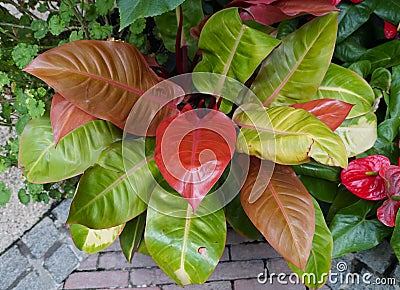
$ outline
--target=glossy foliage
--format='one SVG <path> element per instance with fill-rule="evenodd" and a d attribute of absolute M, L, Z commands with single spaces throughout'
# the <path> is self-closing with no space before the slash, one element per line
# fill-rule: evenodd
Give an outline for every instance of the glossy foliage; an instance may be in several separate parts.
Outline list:
<path fill-rule="evenodd" d="M 301 182 L 290 168 L 282 165 L 276 165 L 270 181 L 267 186 L 264 182 L 267 172 L 270 168 L 270 162 L 262 161 L 258 159 L 254 158 L 251 163 L 248 176 L 241 191 L 241 201 L 243 208 L 250 219 L 256 227 L 273 247 L 288 261 L 303 270 L 305 269 L 312 245 L 312 240 L 314 235 L 315 221 L 314 209 L 311 197 Z M 251 199 L 251 195 L 260 196 L 255 201 Z"/>
<path fill-rule="evenodd" d="M 100 120 L 91 121 L 71 132 L 67 135 L 55 146 L 50 120 L 47 116 L 41 118 L 32 120 L 27 124 L 21 137 L 19 153 L 19 164 L 28 180 L 35 183 L 48 183 L 66 179 L 80 174 L 95 163 L 103 150 L 113 142 L 121 138 L 121 131 L 108 122 Z"/>

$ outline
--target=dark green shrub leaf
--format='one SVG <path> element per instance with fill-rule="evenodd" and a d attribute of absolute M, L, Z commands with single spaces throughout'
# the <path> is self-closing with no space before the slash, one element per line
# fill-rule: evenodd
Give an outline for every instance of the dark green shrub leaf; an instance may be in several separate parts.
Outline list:
<path fill-rule="evenodd" d="M 45 37 L 48 31 L 47 24 L 46 22 L 40 19 L 36 19 L 32 21 L 31 26 L 31 27 L 34 32 L 34 37 L 39 40 Z"/>
<path fill-rule="evenodd" d="M 369 60 L 371 63 L 371 70 L 373 71 L 378 68 L 381 67 L 387 68 L 388 67 L 396 66 L 400 64 L 400 41 L 396 40 L 390 41 L 375 47 L 368 50 L 361 56 L 360 60 Z"/>
<path fill-rule="evenodd" d="M 95 5 L 97 10 L 99 14 L 100 15 L 104 16 L 105 15 L 109 12 L 114 8 L 114 0 L 96 0 Z"/>
<path fill-rule="evenodd" d="M 37 54 L 39 49 L 38 45 L 31 45 L 23 43 L 20 43 L 14 47 L 12 53 L 12 57 L 14 61 L 18 68 L 22 69 L 23 68 L 30 63 Z"/>
<path fill-rule="evenodd" d="M 332 203 L 335 198 L 337 193 L 338 185 L 337 183 L 331 182 L 326 180 L 305 175 L 300 175 L 299 178 L 310 194 L 314 196 L 318 200 L 330 203 Z"/>
<path fill-rule="evenodd" d="M 134 254 L 138 249 L 143 237 L 146 221 L 146 213 L 144 213 L 126 223 L 124 229 L 120 235 L 119 239 L 121 248 L 124 255 L 128 262 L 131 262 L 132 258 L 133 258 Z"/>
<path fill-rule="evenodd" d="M 64 22 L 58 15 L 52 15 L 48 22 L 48 26 L 50 33 L 56 36 L 58 36 L 64 29 L 67 26 Z"/>
<path fill-rule="evenodd" d="M 395 253 L 398 260 L 400 260 L 400 211 L 398 211 L 396 217 L 396 224 L 394 228 L 393 233 L 391 238 L 390 243 L 394 252 Z"/>
<path fill-rule="evenodd" d="M 372 211 L 376 203 L 364 200 L 361 200 L 356 203 L 338 211 L 331 223 L 330 226 L 334 242 L 334 247 L 332 255 L 335 258 L 343 255 L 347 253 L 370 249 L 377 245 L 387 236 L 392 232 L 391 228 L 385 226 L 377 218 L 368 218 L 371 214 L 376 215 Z"/>
<path fill-rule="evenodd" d="M 11 197 L 11 189 L 7 188 L 6 184 L 4 182 L 0 182 L 0 206 L 1 206 L 5 207 L 8 202 L 10 201 Z"/>
<path fill-rule="evenodd" d="M 186 0 L 160 0 L 156 2 L 145 0 L 117 0 L 117 6 L 120 12 L 120 29 L 122 29 L 130 24 L 135 22 L 139 18 L 145 18 L 151 16 L 155 16 L 160 15 L 166 12 L 174 9 Z"/>
<path fill-rule="evenodd" d="M 30 200 L 30 195 L 28 194 L 27 193 L 25 189 L 20 189 L 18 192 L 18 198 L 21 203 L 25 205 L 29 204 Z"/>
<path fill-rule="evenodd" d="M 394 66 L 392 69 L 392 81 L 390 93 L 389 104 L 387 104 L 389 108 L 390 115 L 393 119 L 394 118 L 400 119 L 400 70 L 400 66 Z"/>
<path fill-rule="evenodd" d="M 380 68 L 375 69 L 372 74 L 370 84 L 373 88 L 377 88 L 386 92 L 389 93 L 390 85 L 391 87 L 392 77 L 390 71 L 385 68 L 380 67 Z"/>
<path fill-rule="evenodd" d="M 103 39 L 107 39 L 110 34 L 111 34 L 112 30 L 112 26 L 108 25 L 101 25 L 100 23 L 96 22 L 91 22 L 89 25 L 90 32 L 92 39 L 99 40 Z"/>

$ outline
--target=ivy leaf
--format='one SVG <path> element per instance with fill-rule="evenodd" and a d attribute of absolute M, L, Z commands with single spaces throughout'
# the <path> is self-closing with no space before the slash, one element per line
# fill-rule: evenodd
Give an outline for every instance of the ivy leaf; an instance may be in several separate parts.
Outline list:
<path fill-rule="evenodd" d="M 20 43 L 14 47 L 12 53 L 12 58 L 18 68 L 22 69 L 23 68 L 29 64 L 37 54 L 39 49 L 38 45 L 31 45 L 24 43 Z"/>
<path fill-rule="evenodd" d="M 48 23 L 49 21 L 48 25 L 50 33 L 56 36 L 57 36 L 65 29 L 66 25 L 64 21 L 57 15 L 53 15 L 49 20 Z"/>
<path fill-rule="evenodd" d="M 29 204 L 30 200 L 30 196 L 26 191 L 25 189 L 21 188 L 18 192 L 18 198 L 21 203 L 25 205 Z"/>
<path fill-rule="evenodd" d="M 132 34 L 137 35 L 142 33 L 146 26 L 146 19 L 144 18 L 138 18 L 135 22 L 130 25 L 129 30 Z"/>
<path fill-rule="evenodd" d="M 106 39 L 111 33 L 112 31 L 112 26 L 108 25 L 103 25 L 103 27 L 100 23 L 96 22 L 92 22 L 89 24 L 90 34 L 91 32 L 91 37 L 96 40 Z"/>
<path fill-rule="evenodd" d="M 5 161 L 3 156 L 0 156 L 0 174 L 4 173 L 7 168 L 6 161 Z"/>
<path fill-rule="evenodd" d="M 7 85 L 8 86 L 10 84 L 10 80 L 8 76 L 5 72 L 1 72 L 0 70 L 0 93 L 4 91 L 3 88 L 3 87 Z"/>
<path fill-rule="evenodd" d="M 114 0 L 96 0 L 95 5 L 99 15 L 103 16 L 105 15 L 114 8 Z"/>
<path fill-rule="evenodd" d="M 381 200 L 386 198 L 386 191 L 384 179 L 379 174 L 380 169 L 390 165 L 390 161 L 387 157 L 380 155 L 372 155 L 367 157 L 356 159 L 350 162 L 347 168 L 341 172 L 341 177 L 342 183 L 347 189 L 360 198 L 368 200 Z"/>
<path fill-rule="evenodd" d="M 45 105 L 43 101 L 41 100 L 37 100 L 31 97 L 27 99 L 27 101 L 26 105 L 29 115 L 34 119 L 39 118 L 44 115 L 45 109 Z"/>
<path fill-rule="evenodd" d="M 76 5 L 76 0 L 62 0 L 61 1 L 59 9 L 59 14 L 61 19 L 65 24 L 67 27 L 69 24 L 71 19 L 74 15 L 73 11 L 69 6 L 67 2 L 68 1 L 74 6 Z"/>
<path fill-rule="evenodd" d="M 47 23 L 44 21 L 40 19 L 36 19 L 32 21 L 31 26 L 31 27 L 34 32 L 34 38 L 38 40 L 39 40 L 45 37 L 48 31 Z"/>
<path fill-rule="evenodd" d="M 23 130 L 27 123 L 31 120 L 31 116 L 29 115 L 23 115 L 19 117 L 18 120 L 15 125 L 15 129 L 17 134 L 20 135 L 22 134 Z"/>
<path fill-rule="evenodd" d="M 11 197 L 11 189 L 7 188 L 6 184 L 4 182 L 0 182 L 0 206 L 1 206 L 5 207 L 8 202 L 10 201 Z"/>
<path fill-rule="evenodd" d="M 83 35 L 83 31 L 79 30 L 81 31 L 72 31 L 69 37 L 69 42 L 77 41 L 78 40 L 82 40 L 84 38 Z"/>

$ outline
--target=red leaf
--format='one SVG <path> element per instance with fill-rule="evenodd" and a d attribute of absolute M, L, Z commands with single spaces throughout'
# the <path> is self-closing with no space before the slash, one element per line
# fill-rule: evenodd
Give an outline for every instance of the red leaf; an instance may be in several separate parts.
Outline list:
<path fill-rule="evenodd" d="M 377 216 L 380 221 L 385 225 L 389 227 L 393 227 L 395 226 L 396 216 L 398 210 L 400 206 L 400 201 L 396 200 L 388 199 L 378 208 L 377 212 Z"/>
<path fill-rule="evenodd" d="M 339 5 L 341 1 L 342 0 L 330 0 L 331 4 L 335 6 Z"/>
<path fill-rule="evenodd" d="M 379 174 L 380 169 L 390 165 L 390 161 L 387 157 L 380 155 L 372 155 L 367 157 L 354 160 L 349 163 L 348 168 L 343 170 L 341 173 L 342 184 L 346 186 L 347 189 L 360 198 L 368 200 L 381 200 L 387 198 L 386 194 L 385 181 Z"/>
<path fill-rule="evenodd" d="M 156 134 L 156 138 L 155 161 L 160 171 L 168 183 L 179 193 L 185 198 L 195 211 L 204 197 L 221 176 L 224 170 L 229 163 L 234 153 L 236 140 L 236 132 L 233 122 L 221 112 L 214 110 L 207 110 L 207 114 L 201 118 L 196 114 L 205 109 L 194 110 L 188 103 L 182 111 L 180 115 L 169 118 L 162 122 L 157 129 Z"/>
<path fill-rule="evenodd" d="M 392 39 L 396 37 L 398 32 L 397 29 L 397 27 L 391 23 L 385 20 L 384 21 L 384 34 L 387 39 Z"/>
<path fill-rule="evenodd" d="M 329 2 L 330 1 L 324 0 L 318 0 L 320 1 L 312 0 L 304 0 L 300 1 L 296 0 L 282 0 L 274 3 L 272 5 L 281 9 L 283 13 L 287 15 L 294 16 L 298 16 L 304 14 L 311 14 L 315 16 L 322 16 L 334 11 L 340 11 Z"/>
<path fill-rule="evenodd" d="M 334 99 L 322 99 L 318 100 L 315 100 L 304 103 L 296 104 L 291 106 L 295 108 L 300 108 L 305 110 L 309 112 L 315 116 L 327 125 L 332 131 L 336 130 L 345 119 L 354 105 Z"/>
<path fill-rule="evenodd" d="M 60 139 L 75 129 L 88 122 L 93 120 L 97 120 L 97 118 L 85 112 L 67 100 L 60 94 L 56 93 L 53 97 L 51 106 L 50 115 L 51 124 L 54 137 L 54 142 L 56 146 Z"/>
<path fill-rule="evenodd" d="M 363 0 L 351 0 L 351 2 L 357 4 L 363 2 Z"/>

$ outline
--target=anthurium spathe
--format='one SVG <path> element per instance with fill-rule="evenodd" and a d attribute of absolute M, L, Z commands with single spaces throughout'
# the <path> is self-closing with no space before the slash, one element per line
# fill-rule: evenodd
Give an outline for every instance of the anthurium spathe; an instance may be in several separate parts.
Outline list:
<path fill-rule="evenodd" d="M 384 179 L 386 188 L 386 195 L 388 199 L 384 202 L 382 206 L 378 208 L 377 212 L 377 216 L 380 221 L 387 226 L 391 227 L 395 226 L 396 215 L 398 210 L 400 207 L 400 167 L 398 166 L 390 165 L 380 169 L 379 175 Z"/>
<path fill-rule="evenodd" d="M 156 138 L 155 161 L 160 171 L 167 182 L 179 193 L 184 197 L 193 208 L 195 212 L 201 201 L 212 187 L 216 183 L 231 160 L 235 150 L 236 138 L 236 132 L 234 124 L 227 116 L 218 110 L 200 109 L 194 110 L 190 104 L 187 104 L 178 116 L 175 116 L 165 120 L 158 126 L 156 133 Z"/>
<path fill-rule="evenodd" d="M 383 168 L 390 165 L 390 161 L 387 157 L 380 155 L 372 155 L 367 157 L 354 160 L 349 163 L 348 168 L 343 170 L 341 173 L 342 184 L 350 191 L 357 196 L 363 199 L 370 200 L 382 200 L 386 198 L 386 188 L 384 179 L 379 175 L 379 171 Z"/>

